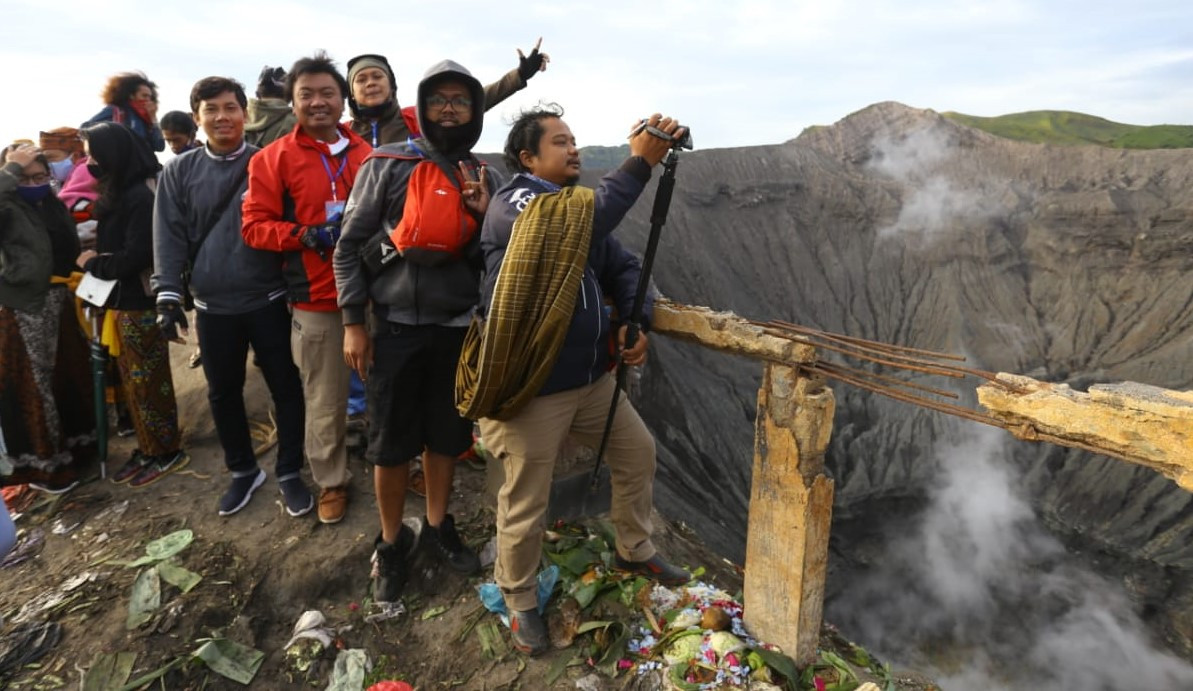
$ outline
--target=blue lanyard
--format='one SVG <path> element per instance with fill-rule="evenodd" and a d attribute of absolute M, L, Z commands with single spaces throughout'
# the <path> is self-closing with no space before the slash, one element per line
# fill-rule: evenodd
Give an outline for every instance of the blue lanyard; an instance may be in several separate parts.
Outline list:
<path fill-rule="evenodd" d="M 333 201 L 338 201 L 336 180 L 343 174 L 346 165 L 347 153 L 346 151 L 341 159 L 339 168 L 335 174 L 332 173 L 331 168 L 326 155 L 321 154 L 321 159 L 330 182 Z"/>
<path fill-rule="evenodd" d="M 374 148 L 379 147 L 378 126 L 378 122 L 373 120 L 372 125 L 372 143 Z"/>

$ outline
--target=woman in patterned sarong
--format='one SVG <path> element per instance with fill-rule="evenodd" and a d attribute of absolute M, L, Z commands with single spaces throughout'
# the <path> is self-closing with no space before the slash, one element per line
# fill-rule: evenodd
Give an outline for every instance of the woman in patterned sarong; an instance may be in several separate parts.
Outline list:
<path fill-rule="evenodd" d="M 6 484 L 29 483 L 43 491 L 64 492 L 75 486 L 81 467 L 94 456 L 94 425 L 87 348 L 65 280 L 74 271 L 79 242 L 71 215 L 51 191 L 48 162 L 30 146 L 6 148 L 0 159 L 4 166 L 0 171 L 0 482 Z"/>
<path fill-rule="evenodd" d="M 127 482 L 134 487 L 144 486 L 181 467 L 188 461 L 180 446 L 176 404 L 166 340 L 156 322 L 155 302 L 148 280 L 153 268 L 152 223 L 155 184 L 154 178 L 160 166 L 145 142 L 120 125 L 105 122 L 89 126 L 81 131 L 101 193 L 96 203 L 97 231 L 97 252 L 86 251 L 78 256 L 78 264 L 98 278 L 118 281 L 106 306 L 113 311 L 118 344 L 117 365 L 138 442 L 138 448 L 112 479 L 117 482 Z"/>

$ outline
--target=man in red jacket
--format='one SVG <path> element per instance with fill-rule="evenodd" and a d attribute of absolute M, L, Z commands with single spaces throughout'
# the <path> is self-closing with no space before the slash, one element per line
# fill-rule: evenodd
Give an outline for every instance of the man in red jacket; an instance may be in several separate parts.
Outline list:
<path fill-rule="evenodd" d="M 332 266 L 332 254 L 339 237 L 341 217 L 358 170 L 372 148 L 340 120 L 350 87 L 326 53 L 296 61 L 286 77 L 286 95 L 298 120 L 296 128 L 261 151 L 250 162 L 248 190 L 243 203 L 243 236 L 250 247 L 284 253 L 283 269 L 293 310 L 291 347 L 303 381 L 307 423 L 305 449 L 315 483 L 319 486 L 318 515 L 322 523 L 336 523 L 345 516 L 349 472 L 345 441 L 346 416 L 343 403 L 348 397 L 349 371 L 343 359 L 343 330 Z M 246 500 L 259 485 L 254 478 L 233 476 L 233 490 L 242 489 Z"/>

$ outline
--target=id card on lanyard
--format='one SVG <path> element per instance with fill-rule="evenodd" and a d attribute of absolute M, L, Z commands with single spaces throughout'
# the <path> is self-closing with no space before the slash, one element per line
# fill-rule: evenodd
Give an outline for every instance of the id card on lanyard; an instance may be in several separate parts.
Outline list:
<path fill-rule="evenodd" d="M 325 223 L 332 224 L 341 222 L 345 206 L 345 200 L 340 200 L 338 196 L 337 182 L 345 170 L 347 159 L 346 150 L 340 160 L 338 170 L 333 174 L 327 155 L 321 155 L 321 159 L 330 183 L 332 199 L 325 202 Z"/>

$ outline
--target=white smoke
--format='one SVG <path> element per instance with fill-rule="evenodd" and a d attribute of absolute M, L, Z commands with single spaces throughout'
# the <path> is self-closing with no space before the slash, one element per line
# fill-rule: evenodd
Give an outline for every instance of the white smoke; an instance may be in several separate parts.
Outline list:
<path fill-rule="evenodd" d="M 932 675 L 944 689 L 1124 691 L 1138 689 L 1193 689 L 1193 666 L 1157 647 L 1120 585 L 1088 571 L 1043 529 L 1021 495 L 1005 451 L 1002 432 L 978 427 L 965 441 L 937 451 L 941 484 L 934 491 L 917 525 L 904 536 L 890 536 L 879 568 L 842 588 L 841 595 L 828 604 L 828 617 L 880 655 Z"/>
<path fill-rule="evenodd" d="M 955 173 L 950 173 L 948 168 L 961 153 L 944 133 L 922 126 L 898 138 L 887 135 L 878 135 L 872 141 L 871 158 L 867 165 L 873 170 L 900 182 L 905 190 L 899 214 L 893 223 L 880 227 L 876 233 L 880 240 L 898 237 L 910 245 L 932 242 L 956 229 L 964 222 L 973 222 L 992 215 L 995 211 L 987 200 L 977 193 L 960 187 L 954 180 Z"/>

